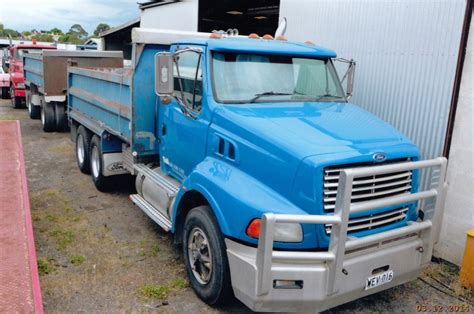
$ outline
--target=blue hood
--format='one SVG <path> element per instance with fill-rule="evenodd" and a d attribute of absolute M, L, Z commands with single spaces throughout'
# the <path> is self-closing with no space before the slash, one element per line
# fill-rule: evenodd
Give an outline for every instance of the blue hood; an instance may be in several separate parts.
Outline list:
<path fill-rule="evenodd" d="M 306 157 L 331 154 L 331 158 L 338 158 L 336 154 L 347 153 L 353 156 L 371 156 L 375 152 L 387 150 L 393 150 L 394 146 L 414 146 L 411 142 L 394 128 L 375 116 L 352 104 L 340 103 L 320 103 L 296 102 L 294 103 L 260 103 L 248 105 L 225 105 L 217 107 L 213 119 L 213 127 L 216 132 L 221 132 L 235 142 L 240 153 L 240 167 L 249 174 L 264 182 L 273 189 L 290 199 L 292 183 L 300 163 Z M 335 159 L 334 164 L 341 163 Z"/>

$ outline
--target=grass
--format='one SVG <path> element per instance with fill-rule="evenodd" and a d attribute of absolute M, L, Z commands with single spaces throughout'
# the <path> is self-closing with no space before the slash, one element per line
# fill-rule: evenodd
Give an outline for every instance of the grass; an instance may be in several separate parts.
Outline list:
<path fill-rule="evenodd" d="M 140 296 L 147 298 L 159 299 L 163 299 L 167 297 L 169 292 L 170 292 L 170 287 L 166 285 L 144 285 L 138 290 Z"/>
<path fill-rule="evenodd" d="M 424 275 L 430 278 L 435 281 L 436 286 L 439 286 L 443 289 L 448 291 L 448 293 L 459 298 L 466 300 L 471 303 L 474 303 L 474 291 L 463 287 L 459 279 L 459 267 L 451 263 L 445 261 L 441 261 L 438 263 L 433 263 L 424 270 Z"/>
<path fill-rule="evenodd" d="M 150 284 L 142 286 L 138 290 L 138 294 L 142 297 L 150 299 L 163 299 L 167 298 L 170 292 L 180 290 L 185 288 L 188 286 L 188 282 L 183 278 L 178 277 L 170 281 L 165 285 L 158 285 Z"/>
<path fill-rule="evenodd" d="M 74 255 L 70 257 L 70 263 L 74 265 L 78 266 L 84 263 L 85 259 L 85 257 L 81 255 Z"/>
<path fill-rule="evenodd" d="M 64 250 L 74 242 L 75 238 L 75 235 L 71 230 L 65 231 L 61 229 L 55 229 L 49 233 L 49 236 L 54 239 L 55 243 L 56 241 L 56 246 L 57 250 L 62 251 Z"/>
<path fill-rule="evenodd" d="M 140 249 L 139 256 L 146 257 L 156 257 L 160 251 L 159 245 L 150 241 L 142 240 L 140 242 L 139 240 L 139 245 Z"/>
<path fill-rule="evenodd" d="M 37 263 L 38 267 L 39 275 L 42 276 L 53 272 L 56 268 L 56 266 L 51 262 L 55 261 L 53 259 L 49 259 L 41 258 L 42 259 L 38 259 Z"/>

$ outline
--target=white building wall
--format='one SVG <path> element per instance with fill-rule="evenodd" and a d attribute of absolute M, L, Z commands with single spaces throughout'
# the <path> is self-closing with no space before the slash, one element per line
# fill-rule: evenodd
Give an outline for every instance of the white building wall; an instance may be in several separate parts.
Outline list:
<path fill-rule="evenodd" d="M 340 58 L 353 58 L 357 63 L 353 102 L 380 117 L 394 126 L 420 147 L 423 159 L 434 158 L 442 155 L 454 83 L 463 24 L 467 0 L 281 0 L 280 16 L 288 19 L 287 37 L 291 40 L 312 40 L 318 45 L 335 50 Z M 474 195 L 473 168 L 473 104 L 472 53 L 466 60 L 462 93 L 459 102 L 448 178 L 451 184 L 448 194 L 447 210 L 440 244 L 437 252 L 443 258 L 458 263 L 461 259 L 466 229 L 473 228 L 473 199 Z M 423 177 L 422 187 L 429 187 L 427 178 Z M 428 207 L 427 216 L 432 215 Z M 474 33 L 471 29 L 471 40 Z"/>
<path fill-rule="evenodd" d="M 470 24 L 470 36 L 468 40 L 467 49 L 463 71 L 459 99 L 455 119 L 454 130 L 451 147 L 447 177 L 449 185 L 446 203 L 444 219 L 442 227 L 440 241 L 435 249 L 438 256 L 459 265 L 461 263 L 464 250 L 466 235 L 466 230 L 474 228 L 474 88 L 474 59 L 473 55 L 474 45 L 474 23 Z"/>
<path fill-rule="evenodd" d="M 155 28 L 188 31 L 197 31 L 198 27 L 198 10 L 199 0 L 185 0 L 180 2 L 152 7 L 142 10 L 140 27 L 147 28 Z"/>

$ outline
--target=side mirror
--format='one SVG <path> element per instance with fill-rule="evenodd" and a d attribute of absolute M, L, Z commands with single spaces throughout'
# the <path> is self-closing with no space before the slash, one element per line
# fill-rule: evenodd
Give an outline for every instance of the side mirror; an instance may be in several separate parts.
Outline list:
<path fill-rule="evenodd" d="M 171 97 L 173 93 L 174 89 L 173 64 L 173 54 L 166 52 L 160 52 L 155 55 L 155 92 L 158 96 L 167 97 Z"/>
<path fill-rule="evenodd" d="M 349 60 L 342 58 L 338 58 L 333 60 L 344 63 L 346 63 L 348 66 L 346 73 L 344 75 L 341 80 L 342 85 L 347 78 L 346 96 L 347 100 L 351 98 L 353 94 L 353 90 L 355 73 L 356 62 L 353 59 Z"/>
<path fill-rule="evenodd" d="M 347 79 L 346 98 L 348 99 L 352 97 L 353 93 L 354 82 L 355 72 L 356 63 L 355 62 L 353 59 L 351 59 L 348 67 L 347 74 Z"/>

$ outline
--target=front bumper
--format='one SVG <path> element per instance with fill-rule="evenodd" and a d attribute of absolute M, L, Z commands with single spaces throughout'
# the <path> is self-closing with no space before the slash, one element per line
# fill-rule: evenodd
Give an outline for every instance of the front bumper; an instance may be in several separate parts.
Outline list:
<path fill-rule="evenodd" d="M 14 97 L 16 97 L 25 98 L 26 96 L 25 89 L 21 89 L 15 88 L 14 91 Z"/>
<path fill-rule="evenodd" d="M 447 186 L 445 182 L 446 166 L 447 162 L 444 157 L 433 160 L 392 165 L 344 170 L 339 186 L 335 215 L 277 215 L 270 213 L 263 215 L 258 248 L 254 248 L 226 239 L 227 250 L 233 290 L 237 298 L 254 311 L 321 311 L 386 289 L 401 284 L 417 277 L 424 266 L 430 262 L 434 243 L 437 241 L 441 220 L 444 200 Z M 353 178 L 398 171 L 428 168 L 439 167 L 437 186 L 427 191 L 354 204 L 350 203 Z M 423 200 L 435 197 L 435 211 L 432 219 L 421 222 L 410 222 L 407 226 L 359 238 L 347 238 L 348 217 L 350 213 L 363 211 L 393 204 Z M 274 227 L 276 222 L 291 222 L 315 224 L 333 223 L 329 250 L 321 252 L 273 251 L 273 241 Z M 394 275 L 392 281 L 366 291 L 366 282 L 369 277 L 387 270 L 392 270 Z M 276 281 L 290 281 L 299 282 L 289 289 L 276 286 Z"/>
<path fill-rule="evenodd" d="M 234 293 L 238 299 L 254 311 L 288 312 L 301 311 L 322 311 L 412 280 L 418 276 L 422 268 L 422 255 L 419 251 L 419 247 L 423 247 L 421 239 L 406 238 L 403 242 L 380 249 L 361 252 L 346 256 L 342 267 L 348 275 L 341 273 L 336 276 L 336 284 L 339 288 L 337 292 L 329 296 L 327 295 L 329 274 L 329 267 L 325 262 L 313 263 L 282 261 L 273 264 L 271 270 L 271 278 L 272 286 L 269 292 L 263 295 L 257 295 L 257 280 L 258 276 L 256 263 L 257 249 L 245 246 L 227 239 L 226 243 Z M 394 273 L 394 279 L 389 283 L 369 290 L 365 290 L 366 279 L 371 276 L 374 270 L 388 265 Z M 302 282 L 302 289 L 277 289 L 273 287 L 274 280 L 293 280 Z"/>
<path fill-rule="evenodd" d="M 7 87 L 9 88 L 10 87 L 10 83 L 7 81 L 0 81 L 0 88 Z"/>

